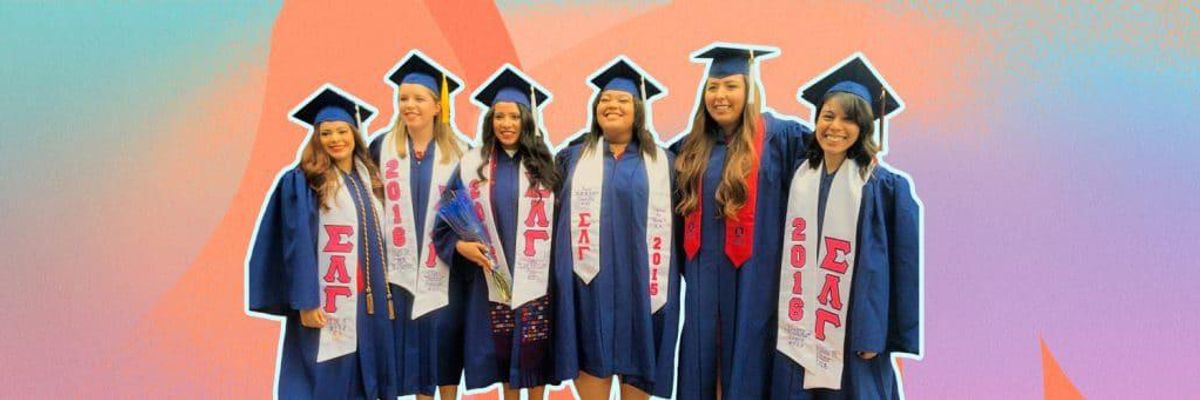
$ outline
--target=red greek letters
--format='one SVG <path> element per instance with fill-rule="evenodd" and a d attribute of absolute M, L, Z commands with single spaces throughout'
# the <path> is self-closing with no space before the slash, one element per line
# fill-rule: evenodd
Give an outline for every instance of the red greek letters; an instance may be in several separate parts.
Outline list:
<path fill-rule="evenodd" d="M 351 280 L 346 263 L 346 255 L 330 255 L 328 264 L 322 278 L 326 283 L 324 288 L 325 296 L 324 310 L 329 313 L 333 313 L 337 311 L 336 297 L 347 297 L 352 296 L 353 292 L 349 285 Z M 355 234 L 352 226 L 342 225 L 324 225 L 325 230 L 328 236 L 328 241 L 322 250 L 326 253 L 340 253 L 347 254 L 351 252 L 354 245 L 345 239 Z"/>
<path fill-rule="evenodd" d="M 525 256 L 532 257 L 537 254 L 535 245 L 537 240 L 549 240 L 550 236 L 547 229 L 550 224 L 547 214 L 545 204 L 545 200 L 551 196 L 550 190 L 540 190 L 534 187 L 530 187 L 524 197 L 531 199 L 530 213 L 525 218 L 524 223 L 527 229 L 524 233 L 525 241 L 525 246 L 523 250 Z"/>
<path fill-rule="evenodd" d="M 803 292 L 802 281 L 802 271 L 805 265 L 806 255 L 806 249 L 804 243 L 806 236 L 806 223 L 805 219 L 797 217 L 791 223 L 792 231 L 790 237 L 790 264 L 793 269 L 793 282 L 791 294 L 792 296 L 789 301 L 788 314 L 788 318 L 793 321 L 802 321 L 804 313 L 804 303 L 802 299 Z"/>

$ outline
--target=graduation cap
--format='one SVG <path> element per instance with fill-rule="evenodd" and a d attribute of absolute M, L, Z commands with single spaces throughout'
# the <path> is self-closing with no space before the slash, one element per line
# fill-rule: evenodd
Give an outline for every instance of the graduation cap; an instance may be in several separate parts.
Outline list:
<path fill-rule="evenodd" d="M 311 126 L 315 129 L 320 123 L 328 121 L 344 121 L 357 129 L 362 121 L 368 121 L 376 113 L 368 104 L 362 102 L 333 85 L 327 83 L 314 92 L 307 100 L 296 107 L 291 115 L 295 121 Z"/>
<path fill-rule="evenodd" d="M 393 69 L 388 75 L 387 79 L 398 87 L 403 84 L 417 84 L 425 87 L 435 93 L 439 94 L 441 111 L 440 118 L 442 123 L 449 123 L 450 113 L 449 106 L 450 102 L 449 94 L 455 92 L 462 86 L 460 81 L 448 73 L 438 65 L 425 57 L 418 50 L 413 50 L 399 63 Z"/>
<path fill-rule="evenodd" d="M 512 66 L 506 64 L 481 88 L 475 94 L 474 99 L 486 107 L 490 107 L 500 102 L 511 102 L 523 105 L 534 111 L 549 99 L 549 95 L 535 82 L 531 79 L 526 77 L 518 70 Z"/>
<path fill-rule="evenodd" d="M 540 136 L 542 131 L 537 128 L 538 116 L 538 108 L 549 100 L 550 96 L 542 87 L 509 64 L 505 64 L 475 93 L 474 98 L 476 102 L 486 108 L 491 107 L 500 102 L 511 102 L 523 105 L 529 108 L 534 121 L 534 130 Z"/>
<path fill-rule="evenodd" d="M 870 104 L 875 118 L 880 120 L 880 142 L 882 147 L 884 140 L 884 117 L 896 111 L 900 108 L 901 103 L 881 77 L 861 54 L 855 54 L 822 77 L 802 88 L 799 94 L 800 98 L 812 105 L 815 109 L 820 107 L 822 99 L 831 93 L 842 92 L 851 94 L 861 98 Z"/>
<path fill-rule="evenodd" d="M 618 56 L 607 67 L 592 78 L 589 82 L 601 91 L 614 90 L 626 92 L 641 99 L 643 103 L 663 93 L 662 89 L 657 85 L 655 81 L 624 56 Z"/>
<path fill-rule="evenodd" d="M 694 53 L 692 57 L 694 61 L 710 59 L 707 77 L 714 78 L 723 78 L 731 75 L 746 74 L 749 86 L 748 103 L 754 104 L 757 96 L 754 85 L 749 83 L 753 75 L 752 71 L 756 64 L 757 59 L 775 55 L 778 51 L 772 48 L 748 45 L 725 43 L 714 43 Z"/>
<path fill-rule="evenodd" d="M 708 59 L 712 60 L 709 67 L 708 76 L 719 78 L 737 74 L 748 74 L 755 59 L 774 54 L 776 50 L 764 47 L 732 44 L 715 43 L 699 51 L 693 55 L 693 60 Z"/>

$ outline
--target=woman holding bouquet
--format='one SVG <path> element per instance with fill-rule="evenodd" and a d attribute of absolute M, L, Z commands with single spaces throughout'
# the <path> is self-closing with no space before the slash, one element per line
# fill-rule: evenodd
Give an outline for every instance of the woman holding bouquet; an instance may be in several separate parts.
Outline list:
<path fill-rule="evenodd" d="M 473 97 L 479 105 L 488 108 L 481 125 L 482 146 L 465 154 L 457 172 L 451 176 L 446 192 L 469 195 L 475 215 L 460 216 L 444 215 L 435 225 L 434 238 L 438 256 L 464 274 L 464 330 L 465 376 L 468 389 L 480 388 L 501 382 L 507 399 L 519 398 L 520 388 L 529 388 L 531 399 L 542 399 L 543 386 L 551 379 L 551 299 L 549 291 L 554 192 L 559 181 L 545 137 L 536 126 L 535 117 L 539 107 L 550 97 L 514 67 L 505 65 Z M 472 217 L 483 223 L 478 234 L 459 233 L 445 218 L 468 219 Z"/>

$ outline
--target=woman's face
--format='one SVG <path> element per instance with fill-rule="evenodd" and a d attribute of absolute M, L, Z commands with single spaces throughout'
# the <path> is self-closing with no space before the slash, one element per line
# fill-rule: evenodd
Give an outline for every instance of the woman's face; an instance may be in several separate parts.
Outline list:
<path fill-rule="evenodd" d="M 746 82 L 744 74 L 736 74 L 720 78 L 708 78 L 704 92 L 704 103 L 709 116 L 714 120 L 724 129 L 728 130 L 733 128 L 741 118 L 746 101 Z"/>
<path fill-rule="evenodd" d="M 400 85 L 398 106 L 403 121 L 410 131 L 417 131 L 429 127 L 434 119 L 440 112 L 440 106 L 434 98 L 433 92 L 426 87 L 418 84 L 405 83 Z"/>
<path fill-rule="evenodd" d="M 336 162 L 344 161 L 352 157 L 355 146 L 354 136 L 354 132 L 350 124 L 344 121 L 326 121 L 319 124 L 318 129 L 319 138 L 322 149 Z"/>
<path fill-rule="evenodd" d="M 492 127 L 497 139 L 504 148 L 512 150 L 516 148 L 520 138 L 521 126 L 521 117 L 520 110 L 517 104 L 512 102 L 500 102 L 493 105 Z"/>
<path fill-rule="evenodd" d="M 635 104 L 633 95 L 625 91 L 611 90 L 601 91 L 595 112 L 595 118 L 602 131 L 607 135 L 613 133 L 631 135 L 635 114 Z"/>
<path fill-rule="evenodd" d="M 820 146 L 826 155 L 839 155 L 844 156 L 848 149 L 859 139 L 860 129 L 856 122 L 848 116 L 839 101 L 835 97 L 826 100 L 817 119 L 815 135 Z"/>

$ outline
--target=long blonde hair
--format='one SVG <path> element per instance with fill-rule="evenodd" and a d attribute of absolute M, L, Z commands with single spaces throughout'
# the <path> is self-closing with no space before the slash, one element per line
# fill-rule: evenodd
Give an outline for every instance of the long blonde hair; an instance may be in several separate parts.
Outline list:
<path fill-rule="evenodd" d="M 328 205 L 341 184 L 336 166 L 332 158 L 322 147 L 320 143 L 319 123 L 314 129 L 305 146 L 301 156 L 300 166 L 311 189 L 315 191 L 321 204 L 321 209 L 328 210 Z M 383 186 L 379 171 L 372 159 L 367 146 L 355 127 L 351 124 L 351 128 L 354 138 L 354 145 L 353 156 L 356 163 L 361 162 L 367 169 L 370 177 L 372 191 L 376 198 L 382 201 L 384 197 Z"/>
<path fill-rule="evenodd" d="M 745 74 L 746 103 L 743 109 L 740 123 L 728 142 L 728 148 L 721 180 L 716 190 L 716 201 L 722 215 L 732 219 L 746 203 L 749 195 L 747 181 L 749 172 L 759 160 L 759 155 L 754 153 L 753 137 L 757 120 L 762 111 L 757 101 L 750 101 L 750 85 L 758 85 Z M 693 121 L 691 130 L 685 139 L 675 160 L 676 182 L 681 198 L 675 211 L 686 216 L 700 206 L 699 184 L 706 170 L 711 150 L 715 142 L 715 135 L 723 134 L 707 111 L 702 91 Z M 756 86 L 754 92 L 761 93 Z"/>
<path fill-rule="evenodd" d="M 462 152 L 453 133 L 453 129 L 448 122 L 443 123 L 440 113 L 431 123 L 433 124 L 433 139 L 441 156 L 441 163 L 444 164 L 455 162 L 461 157 Z M 401 118 L 397 118 L 395 123 L 390 130 L 390 134 L 394 135 L 396 142 L 402 144 L 396 148 L 399 158 L 404 159 L 407 157 L 407 146 L 405 144 L 410 136 L 407 126 Z M 440 104 L 440 96 L 431 90 L 429 91 L 434 101 Z M 400 96 L 398 90 L 396 96 Z"/>

